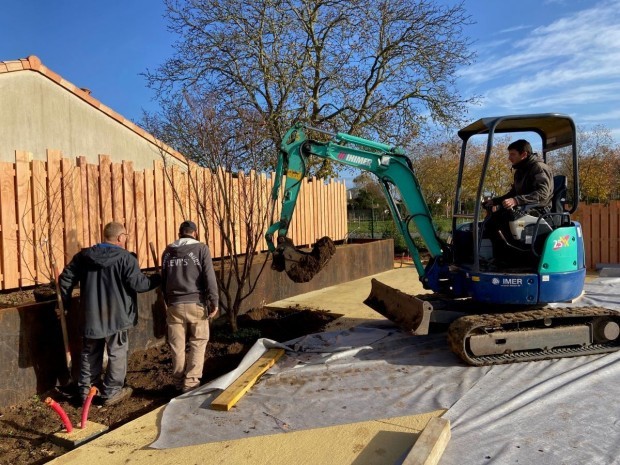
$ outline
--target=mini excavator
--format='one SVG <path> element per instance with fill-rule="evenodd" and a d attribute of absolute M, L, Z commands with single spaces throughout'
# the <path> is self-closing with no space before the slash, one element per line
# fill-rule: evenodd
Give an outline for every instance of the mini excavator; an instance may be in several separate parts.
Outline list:
<path fill-rule="evenodd" d="M 460 130 L 458 134 L 462 142 L 450 239 L 443 240 L 437 232 L 410 159 L 401 148 L 344 133 L 332 133 L 298 123 L 288 130 L 281 144 L 272 199 L 275 204 L 282 193 L 281 218 L 269 227 L 265 237 L 273 256 L 272 269 L 285 272 L 294 282 L 307 282 L 324 267 L 336 250 L 329 237 L 321 238 L 310 252 L 298 250 L 287 235 L 302 180 L 306 175 L 310 157 L 318 157 L 370 172 L 378 178 L 396 226 L 404 238 L 424 288 L 433 291 L 429 295 L 412 296 L 373 280 L 371 293 L 364 303 L 413 334 L 428 334 L 430 324 L 448 324 L 448 340 L 451 350 L 471 365 L 486 365 L 604 353 L 620 349 L 620 313 L 600 307 L 550 307 L 545 304 L 567 302 L 579 298 L 583 290 L 586 275 L 584 245 L 581 225 L 571 217 L 577 208 L 579 198 L 578 165 L 575 124 L 568 115 L 546 113 L 483 118 Z M 509 260 L 498 260 L 498 253 L 485 231 L 484 188 L 496 133 L 536 133 L 542 141 L 542 157 L 545 162 L 549 152 L 562 148 L 572 153 L 572 191 L 570 208 L 566 209 L 568 189 L 567 176 L 555 176 L 551 211 L 513 209 L 510 213 L 509 228 L 503 249 L 511 251 Z M 468 154 L 468 143 L 476 135 L 487 135 L 486 151 L 479 174 L 479 182 L 471 213 L 461 213 L 464 172 Z M 424 264 L 414 241 L 414 233 L 419 235 L 430 255 L 428 263 Z"/>

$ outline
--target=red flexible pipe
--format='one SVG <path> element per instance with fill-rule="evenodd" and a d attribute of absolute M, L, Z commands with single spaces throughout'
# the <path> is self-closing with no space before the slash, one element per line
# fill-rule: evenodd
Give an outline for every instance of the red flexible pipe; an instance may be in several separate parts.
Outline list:
<path fill-rule="evenodd" d="M 93 397 L 98 393 L 98 389 L 96 387 L 92 386 L 89 391 L 88 395 L 84 402 L 83 407 L 81 419 L 81 429 L 84 429 L 86 427 L 89 411 Z"/>
<path fill-rule="evenodd" d="M 65 427 L 67 433 L 71 433 L 73 429 L 71 422 L 63 408 L 59 404 L 49 397 L 45 398 L 45 403 L 51 407 L 60 417 Z"/>

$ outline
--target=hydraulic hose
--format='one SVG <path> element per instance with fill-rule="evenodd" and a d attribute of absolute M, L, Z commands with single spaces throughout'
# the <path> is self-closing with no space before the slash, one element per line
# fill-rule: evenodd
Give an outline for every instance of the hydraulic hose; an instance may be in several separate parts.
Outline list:
<path fill-rule="evenodd" d="M 65 427 L 67 433 L 71 433 L 73 431 L 73 427 L 70 420 L 67 415 L 63 408 L 59 404 L 49 397 L 45 398 L 45 403 L 51 407 L 60 417 Z"/>
<path fill-rule="evenodd" d="M 89 391 L 88 395 L 85 400 L 83 406 L 81 420 L 81 424 L 80 428 L 83 429 L 86 427 L 89 411 L 92 401 L 93 397 L 98 393 L 98 389 L 96 387 L 92 386 Z"/>

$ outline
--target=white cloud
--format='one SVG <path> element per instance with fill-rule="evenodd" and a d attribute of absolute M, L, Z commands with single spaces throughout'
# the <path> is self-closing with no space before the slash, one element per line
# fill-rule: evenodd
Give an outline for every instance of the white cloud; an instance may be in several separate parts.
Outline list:
<path fill-rule="evenodd" d="M 486 44 L 484 54 L 478 54 L 485 58 L 461 72 L 462 83 L 471 93 L 483 94 L 482 106 L 476 109 L 505 109 L 512 113 L 519 111 L 537 109 L 541 111 L 568 111 L 592 115 L 587 107 L 596 104 L 611 116 L 620 116 L 617 111 L 607 109 L 601 104 L 620 105 L 620 12 L 620 0 L 603 0 L 591 7 L 565 16 L 546 25 L 535 28 L 528 34 L 510 43 L 504 42 L 493 49 L 490 42 Z M 521 29 L 525 26 L 516 26 L 513 30 Z M 598 121 L 605 121 L 602 114 Z"/>

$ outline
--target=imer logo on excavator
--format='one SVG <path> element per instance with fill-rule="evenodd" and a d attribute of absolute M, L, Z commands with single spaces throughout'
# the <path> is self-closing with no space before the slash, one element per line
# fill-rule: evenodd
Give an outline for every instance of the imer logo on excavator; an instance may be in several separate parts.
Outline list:
<path fill-rule="evenodd" d="M 338 159 L 364 166 L 370 166 L 372 162 L 372 160 L 360 156 L 348 154 L 343 153 L 345 152 L 340 152 L 338 155 Z"/>
<path fill-rule="evenodd" d="M 513 287 L 520 286 L 523 284 L 523 280 L 520 278 L 502 278 L 501 280 L 498 278 L 493 278 L 492 280 L 492 284 L 495 285 L 508 286 Z"/>

